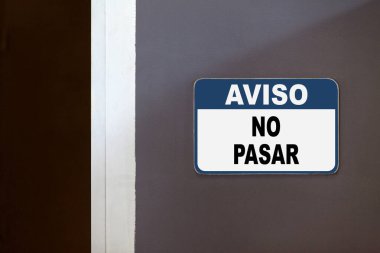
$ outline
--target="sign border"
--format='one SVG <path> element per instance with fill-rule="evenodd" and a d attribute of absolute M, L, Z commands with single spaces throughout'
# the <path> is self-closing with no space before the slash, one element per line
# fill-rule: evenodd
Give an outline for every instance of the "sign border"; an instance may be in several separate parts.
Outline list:
<path fill-rule="evenodd" d="M 196 79 L 193 85 L 193 148 L 194 168 L 197 174 L 204 175 L 250 175 L 265 174 L 263 175 L 273 174 L 277 175 L 282 174 L 282 175 L 287 174 L 308 175 L 312 174 L 325 175 L 329 175 L 336 174 L 339 168 L 339 115 L 340 91 L 338 83 L 335 79 L 329 78 L 264 78 L 205 78 Z M 334 168 L 328 171 L 204 171 L 199 168 L 198 163 L 198 158 L 197 147 L 198 147 L 197 122 L 198 118 L 195 103 L 195 88 L 198 81 L 203 80 L 209 80 L 211 79 L 216 80 L 235 79 L 239 80 L 243 80 L 272 79 L 270 80 L 276 79 L 280 80 L 287 79 L 310 79 L 329 80 L 333 82 L 336 86 L 337 90 L 337 106 L 335 118 L 335 164 Z"/>

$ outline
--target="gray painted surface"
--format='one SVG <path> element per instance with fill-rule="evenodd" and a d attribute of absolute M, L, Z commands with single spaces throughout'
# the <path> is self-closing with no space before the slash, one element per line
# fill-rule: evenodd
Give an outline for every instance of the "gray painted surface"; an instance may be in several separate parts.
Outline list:
<path fill-rule="evenodd" d="M 380 252 L 380 216 L 380 163 L 377 157 L 379 140 L 380 50 L 380 1 L 250 1 L 246 0 L 230 1 L 203 0 L 187 1 L 161 0 L 138 0 L 137 5 L 136 136 L 137 175 L 136 182 L 136 252 L 309 252 Z M 193 169 L 193 113 L 192 96 L 193 82 L 200 77 L 330 77 L 336 79 L 340 85 L 340 169 L 336 175 L 328 176 L 272 175 L 233 176 L 198 176 Z"/>

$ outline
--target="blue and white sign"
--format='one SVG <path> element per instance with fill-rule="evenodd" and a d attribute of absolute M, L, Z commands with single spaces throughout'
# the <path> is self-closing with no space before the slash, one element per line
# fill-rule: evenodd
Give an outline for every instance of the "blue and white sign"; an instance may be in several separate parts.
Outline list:
<path fill-rule="evenodd" d="M 205 174 L 240 174 L 263 173 L 324 173 L 331 174 L 336 172 L 338 167 L 338 102 L 339 92 L 337 83 L 333 79 L 323 78 L 317 79 L 198 79 L 194 85 L 194 150 L 195 168 L 198 173 Z"/>

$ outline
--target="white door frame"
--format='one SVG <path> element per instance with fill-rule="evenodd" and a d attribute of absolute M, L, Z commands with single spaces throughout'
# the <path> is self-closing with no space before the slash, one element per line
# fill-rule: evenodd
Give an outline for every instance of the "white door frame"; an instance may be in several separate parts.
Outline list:
<path fill-rule="evenodd" d="M 135 0 L 92 0 L 91 37 L 92 48 L 91 71 L 91 167 L 91 241 L 92 253 L 115 253 L 119 252 L 128 253 L 134 253 L 135 214 L 135 76 L 135 28 L 136 6 Z"/>

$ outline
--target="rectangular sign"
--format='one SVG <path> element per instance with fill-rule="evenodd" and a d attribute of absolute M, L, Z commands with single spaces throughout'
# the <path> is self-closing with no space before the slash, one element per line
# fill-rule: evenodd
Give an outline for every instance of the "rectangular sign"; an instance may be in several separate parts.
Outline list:
<path fill-rule="evenodd" d="M 241 174 L 264 173 L 324 173 L 331 174 L 336 172 L 338 167 L 338 102 L 339 92 L 337 83 L 333 79 L 323 78 L 317 79 L 199 79 L 194 83 L 194 162 L 196 171 L 201 174 Z"/>

